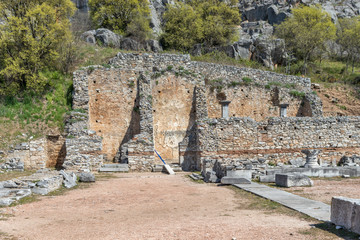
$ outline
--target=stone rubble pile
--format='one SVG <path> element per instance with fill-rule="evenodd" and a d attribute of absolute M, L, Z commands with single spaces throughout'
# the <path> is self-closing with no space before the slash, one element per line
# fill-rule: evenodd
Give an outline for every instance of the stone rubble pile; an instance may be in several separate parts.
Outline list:
<path fill-rule="evenodd" d="M 6 160 L 4 163 L 0 164 L 0 174 L 1 172 L 14 171 L 24 171 L 24 162 L 23 162 L 18 158 L 13 158 Z"/>
<path fill-rule="evenodd" d="M 45 195 L 62 187 L 63 185 L 67 188 L 71 188 L 77 186 L 77 175 L 73 172 L 57 171 L 53 171 L 46 169 L 42 169 L 29 176 L 21 177 L 10 180 L 0 182 L 0 206 L 8 206 L 16 201 L 33 194 Z M 91 173 L 79 173 L 81 182 L 94 182 L 96 177 Z"/>

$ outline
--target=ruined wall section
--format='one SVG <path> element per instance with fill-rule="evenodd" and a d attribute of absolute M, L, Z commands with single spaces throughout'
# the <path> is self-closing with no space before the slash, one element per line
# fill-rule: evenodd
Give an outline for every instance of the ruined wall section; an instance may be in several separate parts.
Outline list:
<path fill-rule="evenodd" d="M 193 106 L 196 85 L 201 81 L 198 77 L 186 76 L 177 76 L 172 72 L 167 72 L 156 79 L 152 87 L 153 105 L 154 131 L 155 148 L 161 155 L 163 159 L 169 162 L 174 162 L 178 163 L 179 159 L 179 144 L 185 137 L 188 130 L 191 129 L 196 119 L 196 111 L 195 106 Z M 161 161 L 157 159 L 157 163 L 161 164 Z"/>
<path fill-rule="evenodd" d="M 271 118 L 266 122 L 257 122 L 248 118 L 232 118 L 228 120 L 222 119 L 205 119 L 198 122 L 198 134 L 201 154 L 200 161 L 207 160 L 221 160 L 226 163 L 233 163 L 241 164 L 249 160 L 256 161 L 260 158 L 264 158 L 276 162 L 286 162 L 293 159 L 306 157 L 300 151 L 304 149 L 318 149 L 323 150 L 319 156 L 320 160 L 330 162 L 334 159 L 338 160 L 344 155 L 349 155 L 356 154 L 360 149 L 360 117 L 338 117 L 336 118 Z"/>
<path fill-rule="evenodd" d="M 90 129 L 95 131 L 98 136 L 102 137 L 103 140 L 102 145 L 102 152 L 108 161 L 112 161 L 114 158 L 119 148 L 120 144 L 128 142 L 133 136 L 140 133 L 140 127 L 139 122 L 140 117 L 136 109 L 138 104 L 137 101 L 137 79 L 139 76 L 139 72 L 129 70 L 102 68 L 102 69 L 94 69 L 88 77 L 89 104 L 89 125 Z"/>
<path fill-rule="evenodd" d="M 201 165 L 199 161 L 200 157 L 199 147 L 198 130 L 197 121 L 195 121 L 191 127 L 187 129 L 186 134 L 183 140 L 179 144 L 179 162 L 183 170 L 187 171 L 191 171 L 200 170 Z M 208 112 L 206 98 L 206 90 L 205 86 L 197 86 L 194 90 L 193 106 L 194 112 L 194 119 L 203 119 L 208 117 Z"/>
<path fill-rule="evenodd" d="M 91 67 L 76 71 L 73 76 L 73 83 L 74 87 L 73 98 L 73 109 L 65 125 L 65 131 L 67 135 L 65 143 L 66 149 L 66 157 L 63 166 L 66 169 L 83 171 L 96 170 L 103 164 L 102 145 L 102 138 L 96 134 L 96 131 L 90 129 L 89 114 L 89 99 L 88 76 L 94 69 Z"/>
<path fill-rule="evenodd" d="M 274 88 L 280 89 L 280 97 L 279 104 L 284 103 L 290 103 L 289 112 L 290 116 L 301 116 L 322 117 L 322 104 L 320 99 L 312 93 L 310 79 L 296 76 L 285 75 L 256 69 L 244 68 L 210 63 L 190 61 L 190 55 L 156 54 L 145 54 L 119 53 L 116 57 L 109 61 L 113 66 L 137 70 L 142 70 L 149 73 L 160 73 L 170 69 L 177 74 L 181 74 L 185 72 L 202 76 L 206 83 L 208 90 L 209 117 L 218 117 L 220 105 L 218 103 L 218 94 L 221 93 L 229 100 L 234 99 L 242 102 L 239 104 L 230 104 L 230 112 L 236 116 L 248 116 L 258 120 L 262 120 L 271 116 L 279 116 L 279 105 L 256 104 L 256 109 L 251 108 L 253 96 L 255 101 L 258 96 L 269 96 Z M 300 99 L 296 97 L 290 95 L 301 95 Z M 210 89 L 215 90 L 211 95 Z"/>
<path fill-rule="evenodd" d="M 224 89 L 220 92 L 211 88 L 207 88 L 207 102 L 209 114 L 208 114 L 210 118 L 221 118 L 221 105 L 219 104 L 219 100 L 226 100 L 231 101 L 229 108 L 230 117 L 249 117 L 257 121 L 263 121 L 268 117 L 276 117 L 280 116 L 280 104 L 289 104 L 287 111 L 287 116 L 294 117 L 310 116 L 311 112 L 303 112 L 298 110 L 303 108 L 303 99 L 300 97 L 295 97 L 289 94 L 289 92 L 281 88 L 275 87 L 271 89 L 267 89 L 261 86 L 250 85 L 230 87 Z"/>
<path fill-rule="evenodd" d="M 151 171 L 155 161 L 154 154 L 153 122 L 153 118 L 152 111 L 153 113 L 151 90 L 151 79 L 147 76 L 141 73 L 137 80 L 138 96 L 139 103 L 138 107 L 138 111 L 140 116 L 140 133 L 136 135 L 129 141 L 121 146 L 121 162 L 128 163 L 131 171 Z"/>

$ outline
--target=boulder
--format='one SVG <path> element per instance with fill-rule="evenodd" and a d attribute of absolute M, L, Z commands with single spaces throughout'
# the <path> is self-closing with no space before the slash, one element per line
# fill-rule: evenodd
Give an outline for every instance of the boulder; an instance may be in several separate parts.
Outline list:
<path fill-rule="evenodd" d="M 313 182 L 308 176 L 301 174 L 297 173 L 294 173 L 290 174 L 275 174 L 275 182 L 277 186 L 286 187 L 292 187 L 309 186 L 313 186 Z"/>
<path fill-rule="evenodd" d="M 156 53 L 161 51 L 163 50 L 161 45 L 160 45 L 159 41 L 155 40 L 147 40 L 145 43 L 145 47 L 144 47 L 146 51 L 151 51 Z"/>
<path fill-rule="evenodd" d="M 96 30 L 89 30 L 91 31 L 87 31 L 82 34 L 81 33 L 80 39 L 88 43 L 92 44 L 96 44 L 96 40 L 95 36 L 96 34 Z"/>
<path fill-rule="evenodd" d="M 108 29 L 104 28 L 100 28 L 96 30 L 95 38 L 104 46 L 119 48 L 120 46 L 120 41 L 122 37 L 120 35 L 116 34 Z"/>
<path fill-rule="evenodd" d="M 129 38 L 123 38 L 120 43 L 120 48 L 124 50 L 131 51 L 139 51 L 141 50 L 141 46 L 140 43 L 133 39 Z"/>
<path fill-rule="evenodd" d="M 94 174 L 93 174 L 89 172 L 82 172 L 81 174 L 80 172 L 79 181 L 82 182 L 95 182 L 95 178 Z"/>

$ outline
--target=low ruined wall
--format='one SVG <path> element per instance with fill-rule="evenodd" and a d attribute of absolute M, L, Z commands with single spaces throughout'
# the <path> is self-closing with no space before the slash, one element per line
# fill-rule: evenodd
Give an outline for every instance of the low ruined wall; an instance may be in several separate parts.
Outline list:
<path fill-rule="evenodd" d="M 300 151 L 304 149 L 318 149 L 322 150 L 319 156 L 319 160 L 331 162 L 334 159 L 339 160 L 344 155 L 350 155 L 358 153 L 360 149 L 360 117 L 339 117 L 335 118 L 272 118 L 265 122 L 257 122 L 249 118 L 231 118 L 230 120 L 220 119 L 206 119 L 198 122 L 198 133 L 201 156 L 200 161 L 207 159 L 218 159 L 225 162 L 253 160 L 260 158 L 264 158 L 274 162 L 286 162 L 292 159 L 305 158 L 304 154 Z"/>

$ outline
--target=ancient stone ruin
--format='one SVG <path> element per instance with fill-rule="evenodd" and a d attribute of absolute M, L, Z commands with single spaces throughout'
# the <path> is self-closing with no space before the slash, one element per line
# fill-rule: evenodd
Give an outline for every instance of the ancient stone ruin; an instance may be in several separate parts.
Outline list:
<path fill-rule="evenodd" d="M 189 55 L 119 53 L 108 65 L 87 67 L 74 72 L 73 112 L 66 126 L 67 130 L 65 168 L 73 170 L 97 170 L 105 162 L 113 162 L 128 163 L 130 171 L 151 171 L 154 165 L 161 163 L 154 154 L 155 148 L 167 162 L 180 164 L 183 170 L 201 170 L 212 169 L 216 162 L 241 169 L 245 169 L 247 164 L 278 163 L 299 160 L 305 161 L 305 156 L 302 150 L 311 149 L 321 152 L 318 157 L 321 162 L 339 161 L 344 155 L 355 155 L 359 149 L 360 117 L 322 117 L 322 104 L 319 98 L 312 92 L 310 79 L 258 70 L 191 61 Z"/>

